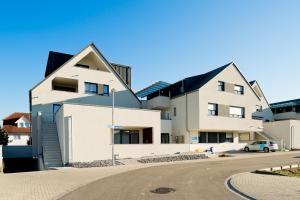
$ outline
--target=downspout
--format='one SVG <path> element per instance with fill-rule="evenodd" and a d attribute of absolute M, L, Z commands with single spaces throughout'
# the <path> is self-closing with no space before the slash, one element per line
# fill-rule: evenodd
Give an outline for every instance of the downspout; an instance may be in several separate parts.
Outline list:
<path fill-rule="evenodd" d="M 188 133 L 188 148 L 189 152 L 191 151 L 190 144 L 191 144 L 190 139 L 191 141 L 190 136 L 190 132 L 188 128 L 188 102 L 187 93 L 185 93 L 185 112 L 186 110 L 185 115 L 185 126 L 186 130 Z M 182 85 L 184 89 L 184 83 L 182 80 Z"/>

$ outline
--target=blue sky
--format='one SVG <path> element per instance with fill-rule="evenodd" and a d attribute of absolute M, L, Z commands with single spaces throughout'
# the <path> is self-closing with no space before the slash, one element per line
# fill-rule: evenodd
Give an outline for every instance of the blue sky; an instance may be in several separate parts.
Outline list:
<path fill-rule="evenodd" d="M 137 90 L 159 80 L 167 81 L 171 83 L 188 76 L 200 74 L 229 62 L 234 61 L 249 81 L 254 79 L 258 80 L 269 102 L 273 102 L 295 98 L 299 98 L 300 84 L 299 78 L 300 70 L 300 19 L 300 1 L 237 1 L 232 0 L 220 1 L 207 0 L 199 1 L 140 0 L 120 1 L 53 1 L 24 1 L 16 2 L 8 1 L 1 3 L 0 22 L 0 49 L 1 71 L 0 86 L 1 92 L 0 105 L 0 119 L 15 111 L 29 111 L 28 90 L 43 79 L 48 53 L 51 50 L 75 54 L 91 42 L 95 43 L 109 61 L 131 65 L 133 73 L 133 89 Z"/>

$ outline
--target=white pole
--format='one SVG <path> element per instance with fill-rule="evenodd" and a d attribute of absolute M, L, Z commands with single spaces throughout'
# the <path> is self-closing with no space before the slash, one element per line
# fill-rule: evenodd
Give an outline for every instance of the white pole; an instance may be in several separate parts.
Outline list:
<path fill-rule="evenodd" d="M 114 89 L 112 89 L 112 165 L 115 166 L 115 162 L 114 149 L 114 129 L 115 131 L 114 124 Z"/>

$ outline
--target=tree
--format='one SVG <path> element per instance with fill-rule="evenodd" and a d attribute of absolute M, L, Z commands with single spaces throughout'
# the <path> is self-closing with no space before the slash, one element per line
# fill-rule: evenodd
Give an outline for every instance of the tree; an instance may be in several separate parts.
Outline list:
<path fill-rule="evenodd" d="M 7 145 L 8 143 L 8 137 L 9 139 L 7 132 L 6 133 L 5 129 L 1 128 L 1 125 L 0 128 L 0 145 Z"/>

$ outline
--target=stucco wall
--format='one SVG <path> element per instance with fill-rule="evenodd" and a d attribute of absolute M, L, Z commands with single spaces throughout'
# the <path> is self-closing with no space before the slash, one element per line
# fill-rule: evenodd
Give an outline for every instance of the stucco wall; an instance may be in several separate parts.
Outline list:
<path fill-rule="evenodd" d="M 285 147 L 290 149 L 291 148 L 300 148 L 300 120 L 281 120 L 283 121 L 265 122 L 264 125 L 264 132 L 265 132 L 269 135 L 277 139 L 283 140 L 284 146 Z M 293 128 L 293 134 L 294 132 L 293 140 L 293 144 L 291 144 L 291 136 L 292 126 Z"/>
<path fill-rule="evenodd" d="M 71 118 L 71 125 L 65 122 L 63 126 L 72 126 L 68 129 L 64 128 L 58 128 L 58 130 L 64 130 L 64 133 L 58 133 L 61 135 L 65 134 L 68 139 L 69 137 L 69 146 L 65 149 L 70 149 L 70 153 L 66 152 L 67 155 L 62 154 L 67 157 L 64 159 L 71 162 L 80 161 L 90 161 L 94 160 L 107 159 L 111 158 L 111 130 L 109 126 L 112 122 L 112 111 L 111 107 L 95 106 L 82 105 L 64 104 L 63 107 L 64 113 L 63 111 L 64 118 L 68 117 Z M 153 145 L 160 144 L 161 123 L 160 118 L 160 112 L 156 111 L 136 109 L 120 108 L 115 108 L 115 125 L 116 125 L 128 128 L 137 129 L 152 127 L 153 129 Z M 142 148 L 146 147 L 148 145 L 141 145 Z M 116 149 L 116 154 L 120 153 Z"/>
<path fill-rule="evenodd" d="M 97 95 L 91 94 L 86 94 L 85 91 L 84 82 L 88 82 L 109 85 L 110 89 L 116 89 L 115 98 L 115 106 L 127 107 L 140 108 L 140 103 L 134 96 L 124 85 L 112 72 L 108 67 L 103 60 L 99 59 L 98 63 L 93 64 L 101 65 L 107 68 L 106 71 L 86 69 L 78 67 L 74 67 L 74 65 L 91 52 L 95 52 L 92 47 L 88 47 L 73 59 L 71 60 L 61 68 L 52 74 L 41 83 L 36 88 L 32 89 L 32 114 L 35 115 L 39 111 L 46 113 L 52 113 L 52 104 L 56 103 L 67 102 L 87 104 L 106 105 L 111 105 L 112 99 L 111 101 L 112 95 L 106 96 Z M 56 77 L 61 77 L 78 80 L 78 93 L 52 90 L 52 80 Z"/>
<path fill-rule="evenodd" d="M 256 112 L 256 105 L 261 105 L 260 101 L 246 81 L 242 77 L 233 65 L 232 65 L 224 70 L 211 80 L 205 85 L 199 89 L 200 109 L 200 129 L 205 130 L 216 130 L 239 131 L 260 131 L 262 127 L 262 122 L 259 120 L 252 120 L 252 113 Z M 235 118 L 219 116 L 208 116 L 208 103 L 214 103 L 232 106 L 243 107 L 245 108 L 245 118 Z M 222 81 L 228 83 L 240 85 L 244 87 L 244 94 L 240 95 L 228 92 L 218 91 L 218 81 Z"/>

